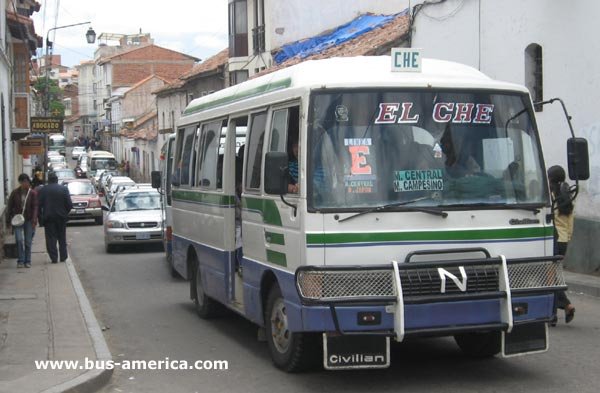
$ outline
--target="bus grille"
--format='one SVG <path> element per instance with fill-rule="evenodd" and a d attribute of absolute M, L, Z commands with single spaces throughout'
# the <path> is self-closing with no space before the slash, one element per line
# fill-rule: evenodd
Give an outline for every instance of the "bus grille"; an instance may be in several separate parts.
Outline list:
<path fill-rule="evenodd" d="M 426 269 L 400 270 L 400 275 L 404 297 L 443 295 L 441 292 L 442 285 L 440 273 L 437 268 L 424 268 Z M 445 289 L 445 294 L 477 293 L 484 292 L 491 292 L 499 290 L 499 278 L 497 266 L 468 266 L 464 267 L 467 278 L 466 292 L 463 292 L 447 278 L 446 282 Z M 458 278 L 462 282 L 462 277 L 458 267 L 449 267 L 444 269 Z"/>

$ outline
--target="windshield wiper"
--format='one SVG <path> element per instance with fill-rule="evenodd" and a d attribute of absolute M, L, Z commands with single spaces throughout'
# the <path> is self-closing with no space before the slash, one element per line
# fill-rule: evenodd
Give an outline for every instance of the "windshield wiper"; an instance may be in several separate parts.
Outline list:
<path fill-rule="evenodd" d="M 418 202 L 423 200 L 434 199 L 430 196 L 426 196 L 407 201 L 397 202 L 379 206 L 365 210 L 350 216 L 341 219 L 337 222 L 343 222 L 359 216 L 374 212 L 380 212 L 392 209 L 393 208 L 407 205 Z M 410 207 L 409 209 L 413 211 L 417 211 L 436 215 L 445 218 L 449 215 L 447 213 L 441 210 L 434 207 Z"/>
<path fill-rule="evenodd" d="M 536 206 L 511 204 L 503 203 L 492 203 L 478 202 L 480 203 L 465 204 L 459 204 L 445 205 L 445 207 L 466 207 L 470 208 L 475 207 L 481 207 L 496 208 L 516 210 L 522 210 L 531 211 L 536 214 L 540 213 L 540 207 Z"/>

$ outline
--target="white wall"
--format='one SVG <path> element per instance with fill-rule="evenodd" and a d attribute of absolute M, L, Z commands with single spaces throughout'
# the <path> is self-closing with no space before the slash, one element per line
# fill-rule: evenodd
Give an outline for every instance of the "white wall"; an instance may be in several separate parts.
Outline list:
<path fill-rule="evenodd" d="M 474 66 L 493 78 L 524 84 L 524 49 L 531 43 L 541 44 L 543 53 L 543 81 L 544 99 L 559 97 L 564 100 L 571 115 L 576 135 L 586 137 L 590 144 L 591 180 L 582 183 L 583 192 L 578 200 L 577 215 L 600 219 L 600 121 L 600 111 L 596 110 L 600 99 L 600 41 L 593 36 L 600 11 L 600 3 L 596 0 L 582 0 L 575 2 L 551 2 L 543 0 L 466 1 L 449 0 L 442 5 L 426 7 L 416 20 L 412 47 L 423 48 L 426 56 L 457 61 Z M 556 104 L 545 106 L 543 112 L 536 113 L 547 167 L 556 164 L 566 166 L 566 140 L 569 136 L 568 127 L 560 105 Z"/>

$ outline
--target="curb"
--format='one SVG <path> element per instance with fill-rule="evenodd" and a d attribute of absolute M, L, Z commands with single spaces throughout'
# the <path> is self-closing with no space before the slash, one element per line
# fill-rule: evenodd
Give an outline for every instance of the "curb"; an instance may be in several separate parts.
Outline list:
<path fill-rule="evenodd" d="M 70 257 L 68 257 L 65 263 L 73 286 L 90 336 L 93 344 L 96 355 L 96 361 L 102 361 L 105 365 L 107 361 L 112 360 L 112 356 L 106 342 L 100 326 L 95 316 L 92 308 Z M 106 384 L 112 376 L 113 369 L 94 369 L 84 373 L 71 380 L 43 391 L 42 393 L 91 393 L 96 391 Z"/>

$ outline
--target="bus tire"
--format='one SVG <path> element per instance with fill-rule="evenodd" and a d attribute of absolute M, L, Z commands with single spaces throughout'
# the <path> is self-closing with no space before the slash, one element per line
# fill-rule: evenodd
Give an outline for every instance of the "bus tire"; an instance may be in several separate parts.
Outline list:
<path fill-rule="evenodd" d="M 497 355 L 501 350 L 501 332 L 497 331 L 492 332 L 478 332 L 459 334 L 454 336 L 456 342 L 464 354 L 469 357 L 476 358 L 488 358 Z"/>
<path fill-rule="evenodd" d="M 201 270 L 198 263 L 196 263 L 195 273 L 192 279 L 192 283 L 194 291 L 194 301 L 197 313 L 201 318 L 205 319 L 209 319 L 217 315 L 218 303 L 214 300 L 206 295 L 202 283 L 200 270 Z"/>
<path fill-rule="evenodd" d="M 275 366 L 280 369 L 287 372 L 297 372 L 309 370 L 316 366 L 318 358 L 318 349 L 320 345 L 317 334 L 305 333 L 294 333 L 289 330 L 284 300 L 278 285 L 273 285 L 268 294 L 265 310 L 265 319 L 266 337 L 272 360 Z"/>

